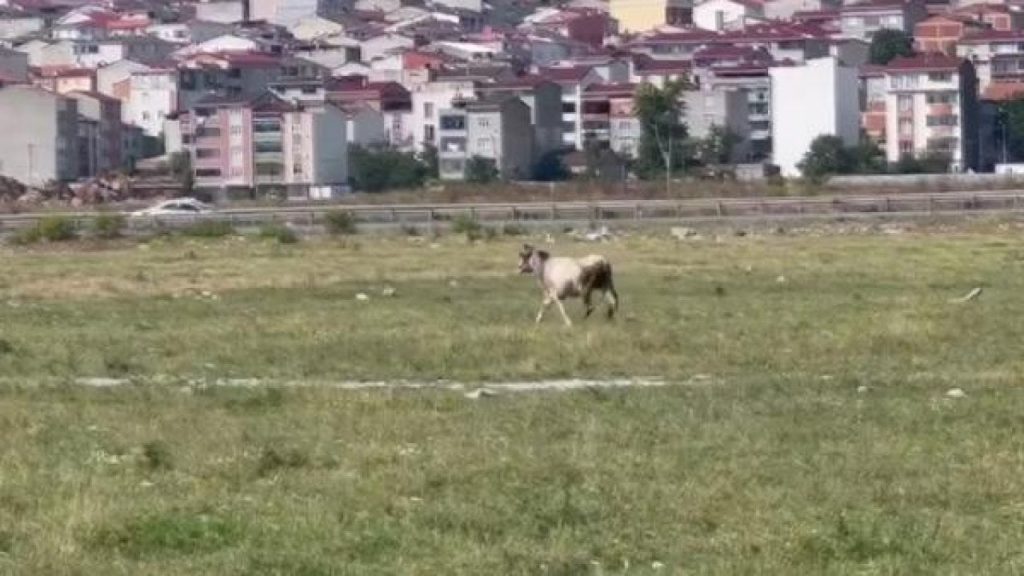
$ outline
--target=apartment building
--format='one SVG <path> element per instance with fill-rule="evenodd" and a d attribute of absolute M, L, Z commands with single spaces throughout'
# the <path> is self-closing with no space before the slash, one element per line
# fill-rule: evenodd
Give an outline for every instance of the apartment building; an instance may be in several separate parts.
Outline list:
<path fill-rule="evenodd" d="M 979 170 L 979 135 L 977 114 L 978 81 L 972 64 L 968 61 L 940 54 L 896 58 L 885 67 L 886 95 L 886 157 L 892 163 L 907 155 L 918 157 L 936 155 L 949 158 L 951 171 Z"/>
<path fill-rule="evenodd" d="M 501 96 L 465 103 L 464 107 L 440 110 L 439 150 L 438 148 L 440 177 L 445 180 L 459 180 L 465 178 L 466 162 L 473 157 L 492 159 L 502 178 L 509 179 L 523 179 L 531 177 L 534 157 L 533 150 L 534 137 L 530 119 L 530 109 L 520 98 L 507 96 Z"/>
<path fill-rule="evenodd" d="M 5 111 L 0 116 L 0 175 L 15 179 L 30 185 L 39 186 L 52 181 L 65 181 L 75 179 L 78 174 L 78 114 L 76 100 L 25 84 L 9 84 L 0 86 L 0 110 Z"/>
<path fill-rule="evenodd" d="M 182 139 L 192 158 L 196 187 L 218 190 L 241 189 L 263 192 L 274 191 L 285 194 L 290 198 L 319 198 L 332 196 L 346 189 L 348 173 L 347 117 L 341 110 L 330 104 L 314 107 L 305 107 L 285 101 L 269 93 L 253 98 L 210 97 L 199 101 L 182 119 Z"/>
<path fill-rule="evenodd" d="M 927 17 L 927 9 L 923 0 L 867 0 L 867 1 L 843 5 L 839 10 L 840 29 L 843 36 L 870 40 L 874 33 L 882 29 L 893 29 L 912 34 L 916 24 Z"/>
<path fill-rule="evenodd" d="M 122 168 L 123 158 L 122 114 L 120 100 L 97 92 L 72 92 L 67 95 L 76 101 L 80 124 L 79 157 L 78 176 L 83 177 L 93 176 Z"/>
<path fill-rule="evenodd" d="M 773 161 L 785 177 L 800 176 L 799 165 L 814 139 L 823 135 L 839 136 L 846 145 L 856 145 L 859 139 L 860 118 L 857 69 L 842 65 L 834 56 L 809 61 L 800 66 L 777 66 L 770 69 L 772 88 L 772 121 Z"/>

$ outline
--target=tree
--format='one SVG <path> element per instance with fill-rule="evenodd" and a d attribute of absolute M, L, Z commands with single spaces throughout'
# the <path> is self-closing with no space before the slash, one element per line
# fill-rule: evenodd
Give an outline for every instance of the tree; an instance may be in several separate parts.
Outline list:
<path fill-rule="evenodd" d="M 414 154 L 401 152 L 391 148 L 366 148 L 359 146 L 352 146 L 349 152 L 350 182 L 354 189 L 370 192 L 375 192 L 399 188 L 414 188 L 422 186 L 429 170 Z"/>
<path fill-rule="evenodd" d="M 883 28 L 873 34 L 869 49 L 869 62 L 878 65 L 885 65 L 898 56 L 909 56 L 913 54 L 913 38 L 901 30 Z"/>
<path fill-rule="evenodd" d="M 418 156 L 418 160 L 424 165 L 427 171 L 427 177 L 430 178 L 435 179 L 439 178 L 439 160 L 437 147 L 430 143 L 424 143 L 423 149 Z"/>
<path fill-rule="evenodd" d="M 726 164 L 730 162 L 733 148 L 741 140 L 738 136 L 727 129 L 716 124 L 710 127 L 708 134 L 705 138 L 697 139 L 693 144 L 695 159 L 698 163 L 703 165 Z"/>
<path fill-rule="evenodd" d="M 191 155 L 186 151 L 179 151 L 170 155 L 169 160 L 169 169 L 171 177 L 181 185 L 183 195 L 187 196 L 193 194 L 194 184 L 194 176 L 192 168 Z"/>
<path fill-rule="evenodd" d="M 483 157 L 474 155 L 466 162 L 466 171 L 465 180 L 468 182 L 483 184 L 492 182 L 498 178 L 499 174 L 493 159 Z"/>
<path fill-rule="evenodd" d="M 884 151 L 880 148 L 876 142 L 863 135 L 858 145 L 850 149 L 853 165 L 853 172 L 860 174 L 876 174 L 885 173 L 887 169 L 886 157 Z"/>
<path fill-rule="evenodd" d="M 557 151 L 551 151 L 541 156 L 533 167 L 533 180 L 542 181 L 548 182 L 566 180 L 569 176 L 569 172 L 563 162 L 561 153 Z"/>
<path fill-rule="evenodd" d="M 1024 157 L 1024 94 L 1005 103 L 1001 107 L 999 113 L 1000 127 L 1005 134 L 999 134 L 1000 139 L 1005 143 L 1007 150 L 1007 157 L 1012 160 Z M 1002 153 L 999 158 L 1002 159 Z"/>
<path fill-rule="evenodd" d="M 820 135 L 812 141 L 808 151 L 798 165 L 804 177 L 814 180 L 818 180 L 832 174 L 843 174 L 852 172 L 855 167 L 855 157 L 838 136 L 830 135 Z"/>
<path fill-rule="evenodd" d="M 655 178 L 664 173 L 667 181 L 672 171 L 682 165 L 684 142 L 687 135 L 687 129 L 683 119 L 685 107 L 681 99 L 682 94 L 688 85 L 685 80 L 667 82 L 661 89 L 649 84 L 642 84 L 635 96 L 635 113 L 640 123 L 642 131 L 636 159 L 636 171 L 642 178 Z"/>

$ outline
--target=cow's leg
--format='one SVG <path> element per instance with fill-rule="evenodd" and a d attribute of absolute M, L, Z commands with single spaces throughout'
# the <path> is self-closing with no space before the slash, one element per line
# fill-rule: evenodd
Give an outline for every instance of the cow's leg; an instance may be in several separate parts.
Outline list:
<path fill-rule="evenodd" d="M 594 310 L 594 306 L 592 302 L 592 297 L 593 289 L 585 289 L 582 295 L 582 299 L 584 304 L 585 310 L 585 318 L 588 318 Z"/>
<path fill-rule="evenodd" d="M 612 320 L 619 306 L 619 300 L 618 295 L 613 285 L 610 282 L 604 293 L 604 296 L 607 303 L 607 317 Z"/>
<path fill-rule="evenodd" d="M 545 295 L 540 308 L 536 317 L 536 323 L 539 324 L 542 320 L 545 312 L 552 302 L 552 298 L 546 295 Z"/>
<path fill-rule="evenodd" d="M 572 327 L 572 322 L 566 312 L 561 299 L 555 297 L 555 301 L 567 327 Z"/>

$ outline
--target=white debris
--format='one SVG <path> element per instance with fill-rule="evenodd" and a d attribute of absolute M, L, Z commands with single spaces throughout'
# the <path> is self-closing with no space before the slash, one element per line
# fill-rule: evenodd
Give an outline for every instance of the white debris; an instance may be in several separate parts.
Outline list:
<path fill-rule="evenodd" d="M 665 565 L 661 562 L 659 561 L 653 561 L 651 564 L 651 568 L 654 570 L 658 570 L 662 569 Z"/>
<path fill-rule="evenodd" d="M 452 288 L 456 288 L 459 286 L 459 282 L 457 280 L 453 279 L 448 282 L 449 287 Z"/>
<path fill-rule="evenodd" d="M 784 275 L 780 275 L 776 278 L 776 282 L 779 283 L 785 283 L 787 280 L 785 276 Z"/>
<path fill-rule="evenodd" d="M 952 303 L 963 303 L 971 301 L 977 298 L 982 292 L 982 287 L 976 287 L 963 297 L 951 300 Z"/>
<path fill-rule="evenodd" d="M 856 391 L 861 394 L 865 393 L 869 390 L 869 386 L 862 385 L 857 387 Z"/>
<path fill-rule="evenodd" d="M 498 395 L 495 391 L 485 388 L 478 388 L 464 394 L 465 397 L 469 399 L 479 399 L 485 397 L 492 397 Z"/>
<path fill-rule="evenodd" d="M 611 240 L 612 236 L 607 227 L 608 226 L 602 226 L 599 230 L 591 231 L 586 233 L 582 236 L 585 240 L 593 242 Z"/>
<path fill-rule="evenodd" d="M 385 297 L 394 297 L 396 293 L 396 290 L 392 287 L 386 287 L 381 291 L 381 295 Z"/>
<path fill-rule="evenodd" d="M 672 227 L 670 230 L 670 235 L 678 240 L 695 239 L 699 237 L 698 233 L 693 229 L 686 227 Z"/>
<path fill-rule="evenodd" d="M 367 294 L 363 293 L 357 293 L 355 297 L 357 301 L 367 301 L 369 300 L 369 296 Z"/>
<path fill-rule="evenodd" d="M 950 398 L 962 398 L 966 397 L 966 393 L 962 389 L 958 388 L 952 388 L 946 392 L 946 396 Z"/>

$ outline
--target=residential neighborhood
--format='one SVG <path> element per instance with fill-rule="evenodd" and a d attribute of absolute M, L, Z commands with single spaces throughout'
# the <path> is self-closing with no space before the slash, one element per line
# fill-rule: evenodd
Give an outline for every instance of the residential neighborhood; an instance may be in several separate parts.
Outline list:
<path fill-rule="evenodd" d="M 185 159 L 191 186 L 215 194 L 271 192 L 295 199 L 333 198 L 354 189 L 351 150 L 386 150 L 429 159 L 438 181 L 476 180 L 484 164 L 494 178 L 517 181 L 549 179 L 550 165 L 611 155 L 622 167 L 619 178 L 636 178 L 709 164 L 744 168 L 743 175 L 805 176 L 804 160 L 816 139 L 830 135 L 849 147 L 872 147 L 879 166 L 910 166 L 923 158 L 947 172 L 987 172 L 1019 158 L 1009 110 L 1024 94 L 1024 3 L 904 0 L 703 0 L 568 0 L 558 3 L 486 3 L 464 0 L 2 0 L 0 8 L 0 175 L 33 186 L 77 181 Z M 671 91 L 671 108 L 652 117 L 638 99 Z M 717 149 L 713 159 L 690 152 L 700 147 Z"/>

